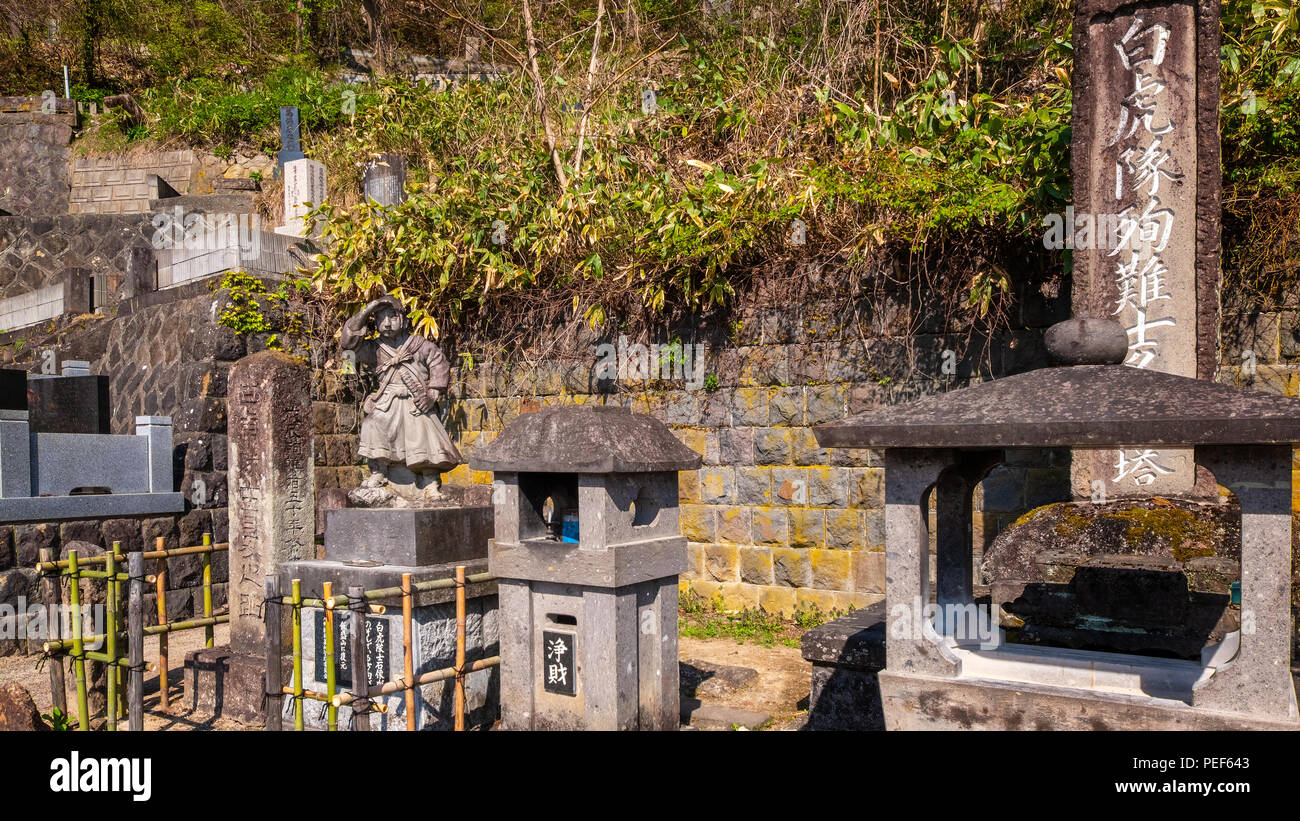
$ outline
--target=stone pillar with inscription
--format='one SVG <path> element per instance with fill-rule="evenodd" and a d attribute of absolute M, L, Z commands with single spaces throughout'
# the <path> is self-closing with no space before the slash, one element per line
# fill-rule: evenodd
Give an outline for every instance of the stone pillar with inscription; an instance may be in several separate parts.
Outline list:
<path fill-rule="evenodd" d="M 232 367 L 228 387 L 229 495 L 230 500 L 229 561 L 230 646 L 197 651 L 186 658 L 186 680 L 188 705 L 252 723 L 262 723 L 265 667 L 264 581 L 282 563 L 314 557 L 315 505 L 309 368 L 304 362 L 280 352 L 265 351 L 243 358 Z"/>
<path fill-rule="evenodd" d="M 1072 167 L 1076 227 L 1086 224 L 1088 241 L 1075 240 L 1073 304 L 1075 316 L 1113 317 L 1128 330 L 1128 366 L 1212 380 L 1217 358 L 1221 177 L 1219 127 L 1220 14 L 1218 0 L 1160 0 L 1138 3 L 1115 0 L 1077 0 L 1074 27 L 1075 50 Z M 1214 489 L 1203 471 L 1199 483 L 1191 449 L 1134 449 L 1074 454 L 1073 484 L 1076 495 L 1098 498 L 1163 494 L 1187 495 Z"/>
<path fill-rule="evenodd" d="M 276 233 L 304 237 L 315 237 L 320 235 L 320 223 L 309 221 L 306 216 L 308 211 L 321 205 L 326 196 L 326 169 L 323 163 L 304 158 L 287 162 L 284 167 L 284 184 L 283 195 L 285 224 L 276 228 Z"/>

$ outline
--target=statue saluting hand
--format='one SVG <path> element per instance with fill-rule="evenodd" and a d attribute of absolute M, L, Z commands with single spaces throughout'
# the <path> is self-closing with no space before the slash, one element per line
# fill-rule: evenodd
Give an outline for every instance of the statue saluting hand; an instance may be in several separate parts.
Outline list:
<path fill-rule="evenodd" d="M 409 502 L 442 498 L 440 474 L 464 462 L 433 410 L 449 388 L 450 365 L 438 346 L 427 338 L 409 333 L 409 323 L 400 302 L 389 295 L 372 301 L 344 324 L 339 343 L 344 350 L 356 350 L 358 364 L 371 367 L 379 383 L 364 402 L 359 454 L 366 458 L 371 474 L 350 497 L 359 504 L 374 506 L 390 501 L 395 495 Z M 365 339 L 372 327 L 378 334 L 377 339 Z"/>

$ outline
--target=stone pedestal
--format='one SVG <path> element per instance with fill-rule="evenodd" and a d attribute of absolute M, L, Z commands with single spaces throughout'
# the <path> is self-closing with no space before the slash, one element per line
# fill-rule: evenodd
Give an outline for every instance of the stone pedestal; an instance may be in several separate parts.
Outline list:
<path fill-rule="evenodd" d="M 201 715 L 227 717 L 249 725 L 261 725 L 264 717 L 263 693 L 265 678 L 265 658 L 235 653 L 227 645 L 186 653 L 184 667 L 184 691 L 182 709 L 196 712 Z M 287 658 L 281 669 L 287 672 L 293 668 Z M 291 684 L 287 674 L 282 683 L 286 686 Z"/>
<path fill-rule="evenodd" d="M 326 559 L 290 562 L 279 567 L 281 589 L 288 591 L 296 578 L 304 598 L 320 598 L 328 581 L 335 596 L 355 585 L 367 590 L 400 587 L 403 573 L 411 574 L 413 584 L 455 577 L 455 566 L 464 564 L 467 576 L 487 572 L 487 546 L 492 534 L 491 506 L 450 506 L 424 509 L 336 509 L 326 513 Z M 457 625 L 454 587 L 414 594 L 413 623 L 414 676 L 454 666 Z M 404 631 L 400 596 L 382 602 L 388 612 L 367 615 L 368 685 L 375 686 L 404 676 Z M 488 582 L 467 585 L 466 658 L 468 663 L 498 655 L 497 583 Z M 324 656 L 325 616 L 321 609 L 304 608 L 302 624 L 303 688 L 325 693 L 327 670 Z M 498 716 L 500 669 L 490 668 L 466 676 L 466 727 L 490 727 Z M 416 730 L 453 729 L 454 679 L 421 686 L 416 692 Z M 335 612 L 337 691 L 346 692 L 352 684 L 348 647 L 352 617 L 341 609 Z M 407 730 L 405 693 L 399 692 L 378 700 L 388 711 L 370 713 L 372 730 Z M 305 726 L 321 729 L 327 727 L 327 704 L 307 699 L 303 705 Z M 338 725 L 341 730 L 352 727 L 351 708 L 339 708 Z M 294 703 L 287 697 L 282 705 L 286 728 L 293 725 Z"/>

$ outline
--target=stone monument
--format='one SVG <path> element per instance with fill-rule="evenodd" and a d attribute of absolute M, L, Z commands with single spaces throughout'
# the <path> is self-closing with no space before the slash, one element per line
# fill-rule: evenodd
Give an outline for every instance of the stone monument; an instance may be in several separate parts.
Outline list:
<path fill-rule="evenodd" d="M 487 487 L 469 488 L 457 500 L 443 499 L 438 506 L 415 509 L 335 509 L 326 512 L 325 558 L 286 563 L 278 569 L 280 589 L 289 591 L 294 579 L 299 579 L 304 597 L 321 598 L 328 582 L 333 595 L 346 594 L 353 587 L 371 590 L 399 587 L 404 573 L 411 576 L 412 584 L 454 578 L 456 565 L 465 565 L 468 577 L 487 571 L 487 550 L 493 527 Z M 414 677 L 454 666 L 456 628 L 455 589 L 449 588 L 420 592 L 415 588 L 411 635 Z M 388 614 L 366 616 L 367 658 L 367 686 L 373 688 L 403 677 L 404 626 L 400 598 L 384 601 Z M 466 663 L 497 655 L 498 636 L 497 585 L 492 580 L 467 583 Z M 326 691 L 325 618 L 320 608 L 303 609 L 302 647 L 304 688 L 318 692 Z M 495 667 L 469 673 L 466 678 L 466 722 L 469 727 L 488 727 L 496 720 L 500 675 Z M 412 726 L 417 730 L 440 730 L 453 728 L 452 680 L 423 685 L 416 692 Z M 384 711 L 367 715 L 368 729 L 401 731 L 409 727 L 404 692 L 374 698 Z M 346 640 L 352 619 L 344 609 L 335 608 L 336 683 L 341 693 L 353 685 Z M 304 725 L 324 729 L 328 724 L 327 704 L 309 699 L 304 704 Z M 357 729 L 351 705 L 338 708 L 338 726 L 343 729 Z M 294 706 L 290 698 L 283 700 L 282 717 L 292 719 Z"/>
<path fill-rule="evenodd" d="M 283 563 L 315 557 L 315 497 L 309 368 L 303 361 L 280 352 L 264 351 L 243 358 L 232 367 L 228 382 L 229 497 L 230 501 L 229 566 L 230 646 L 197 651 L 186 658 L 186 681 L 189 702 L 244 721 L 262 721 L 266 641 L 263 611 L 265 579 Z"/>
<path fill-rule="evenodd" d="M 326 198 L 326 170 L 323 163 L 304 158 L 287 162 L 284 167 L 284 224 L 275 228 L 276 233 L 304 237 L 320 236 L 320 224 L 311 224 L 306 216 L 309 210 L 319 206 Z"/>
<path fill-rule="evenodd" d="M 282 149 L 277 154 L 277 174 L 283 175 L 287 163 L 303 159 L 306 155 L 301 151 L 299 110 L 296 106 L 280 106 L 280 125 Z"/>
<path fill-rule="evenodd" d="M 701 459 L 657 420 L 616 406 L 551 406 L 516 418 L 492 443 L 476 452 L 470 464 L 475 470 L 494 470 L 495 537 L 489 552 L 489 571 L 497 577 L 501 608 L 502 725 L 506 729 L 617 730 L 674 730 L 680 723 L 679 663 L 677 649 L 678 576 L 685 568 L 685 540 L 679 532 L 677 470 L 696 470 Z"/>
<path fill-rule="evenodd" d="M 346 322 L 341 332 L 340 345 L 346 351 L 355 351 L 357 364 L 371 368 L 377 383 L 373 392 L 364 400 L 359 452 L 366 460 L 372 474 L 349 497 L 354 505 L 369 507 L 416 505 L 442 497 L 440 474 L 464 462 L 435 412 L 450 383 L 450 365 L 438 346 L 425 337 L 411 333 L 402 303 L 389 295 L 372 301 Z M 376 338 L 366 338 L 373 328 Z"/>
<path fill-rule="evenodd" d="M 366 198 L 382 206 L 393 206 L 405 200 L 405 185 L 407 173 L 407 164 L 405 158 L 398 154 L 386 153 L 378 156 L 367 165 L 363 174 L 363 191 Z"/>
<path fill-rule="evenodd" d="M 1062 365 L 1004 378 L 813 428 L 822 447 L 885 448 L 886 544 L 886 628 L 874 634 L 885 643 L 885 654 L 853 650 L 860 660 L 857 682 L 867 688 L 876 674 L 878 705 L 863 704 L 863 712 L 877 712 L 886 729 L 1298 729 L 1300 722 L 1290 668 L 1291 448 L 1300 438 L 1300 401 L 1120 364 L 1131 349 L 1109 342 L 1124 329 L 1105 330 L 1101 319 L 1075 319 L 1048 333 L 1049 351 Z M 1106 450 L 1189 448 L 1240 501 L 1241 627 L 1201 650 L 1199 659 L 1176 659 L 1009 643 L 996 615 L 1000 601 L 982 610 L 972 595 L 970 499 L 976 484 L 1012 450 L 1046 447 Z M 935 493 L 936 580 L 931 581 L 926 496 Z M 806 644 L 804 652 L 816 662 L 827 660 Z M 930 603 L 935 587 L 938 618 Z"/>
<path fill-rule="evenodd" d="M 1216 364 L 1221 211 L 1221 180 L 1219 128 L 1220 10 L 1219 0 L 1159 0 L 1134 4 L 1127 0 L 1078 0 L 1075 13 L 1072 170 L 1075 211 L 1095 226 L 1088 242 L 1075 242 L 1073 308 L 1075 316 L 1114 317 L 1126 328 L 1128 339 L 1127 366 L 1213 380 Z M 1091 498 L 1191 493 L 1197 480 L 1191 449 L 1131 450 L 1075 455 L 1073 483 L 1076 495 Z M 1214 491 L 1202 475 L 1198 496 Z"/>

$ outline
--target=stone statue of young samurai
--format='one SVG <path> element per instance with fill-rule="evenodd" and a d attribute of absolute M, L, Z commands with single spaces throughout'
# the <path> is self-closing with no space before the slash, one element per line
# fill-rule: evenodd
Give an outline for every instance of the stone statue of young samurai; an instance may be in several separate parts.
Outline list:
<path fill-rule="evenodd" d="M 364 401 L 359 453 L 365 458 L 372 473 L 350 497 L 354 502 L 369 506 L 383 506 L 400 498 L 406 502 L 441 499 L 440 474 L 464 462 L 434 411 L 445 394 L 450 380 L 450 365 L 440 349 L 432 340 L 409 332 L 409 323 L 399 300 L 387 295 L 371 302 L 344 324 L 339 345 L 345 350 L 355 350 L 358 365 L 370 366 L 377 380 L 377 387 Z M 365 339 L 372 327 L 379 337 Z"/>

